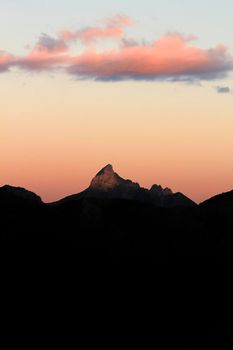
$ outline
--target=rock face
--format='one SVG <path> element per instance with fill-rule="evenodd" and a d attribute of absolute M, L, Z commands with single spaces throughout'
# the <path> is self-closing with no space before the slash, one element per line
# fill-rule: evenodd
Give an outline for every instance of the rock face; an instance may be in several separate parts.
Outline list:
<path fill-rule="evenodd" d="M 138 184 L 134 183 L 130 180 L 126 180 L 122 178 L 116 173 L 115 173 L 111 164 L 109 164 L 103 168 L 100 172 L 98 172 L 91 182 L 89 189 L 103 191 L 107 191 L 112 190 L 118 187 L 124 186 L 137 188 L 141 187 Z"/>
<path fill-rule="evenodd" d="M 112 165 L 109 164 L 100 170 L 92 180 L 90 186 L 86 191 L 87 197 L 94 197 L 103 198 L 101 197 L 111 198 L 134 199 L 136 199 L 138 194 L 141 189 L 138 183 L 135 183 L 130 180 L 126 180 L 119 176 L 113 169 Z"/>
<path fill-rule="evenodd" d="M 150 190 L 143 188 L 137 183 L 133 182 L 134 181 L 124 179 L 117 174 L 113 169 L 112 165 L 109 164 L 100 170 L 92 180 L 90 185 L 88 189 L 84 192 L 86 197 L 90 198 L 114 198 L 123 199 L 134 200 L 146 203 L 151 203 L 158 206 L 170 207 L 179 206 L 195 206 L 195 203 L 181 193 L 173 193 L 171 189 L 167 188 L 163 188 L 159 185 L 153 185 Z"/>

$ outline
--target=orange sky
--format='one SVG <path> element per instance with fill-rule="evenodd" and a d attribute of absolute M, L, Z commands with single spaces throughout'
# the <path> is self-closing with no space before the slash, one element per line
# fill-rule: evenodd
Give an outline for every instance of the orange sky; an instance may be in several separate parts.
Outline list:
<path fill-rule="evenodd" d="M 81 191 L 87 187 L 95 174 L 109 162 L 123 178 L 129 178 L 143 186 L 149 188 L 155 183 L 182 192 L 198 203 L 216 194 L 233 189 L 233 87 L 232 82 L 233 60 L 232 31 L 232 5 L 226 0 L 222 0 L 220 8 L 218 0 L 198 0 L 194 2 L 165 0 L 157 2 L 151 0 L 130 2 L 121 0 L 114 2 L 104 0 L 79 2 L 75 0 L 40 2 L 25 0 L 20 2 L 1 2 L 0 9 L 1 30 L 0 35 L 0 88 L 1 94 L 0 117 L 0 185 L 9 184 L 24 187 L 37 193 L 47 202 L 59 199 L 69 194 Z"/>
<path fill-rule="evenodd" d="M 49 77 L 44 74 L 23 76 L 22 72 L 8 76 L 5 82 L 1 105 L 0 152 L 1 165 L 0 178 L 0 185 L 9 184 L 23 186 L 38 193 L 46 201 L 56 200 L 68 194 L 79 192 L 88 186 L 91 179 L 100 168 L 109 163 L 113 164 L 114 168 L 121 176 L 139 182 L 142 186 L 149 187 L 155 183 L 170 187 L 175 191 L 180 191 L 197 201 L 201 201 L 217 193 L 233 189 L 233 99 L 231 95 L 218 95 L 209 82 L 201 86 L 193 85 L 146 82 L 125 82 L 111 83 L 72 81 L 61 75 Z"/>

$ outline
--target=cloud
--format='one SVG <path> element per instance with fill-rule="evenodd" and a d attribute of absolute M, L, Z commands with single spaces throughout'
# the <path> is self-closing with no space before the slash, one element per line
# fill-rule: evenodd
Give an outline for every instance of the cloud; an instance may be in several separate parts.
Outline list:
<path fill-rule="evenodd" d="M 122 38 L 121 41 L 121 47 L 129 47 L 142 46 L 146 46 L 150 45 L 150 43 L 145 41 L 146 40 L 143 40 L 139 41 L 132 38 Z"/>
<path fill-rule="evenodd" d="M 66 44 L 63 40 L 54 38 L 44 33 L 40 36 L 40 37 L 38 41 L 34 50 L 37 51 L 46 51 L 52 53 L 56 53 L 63 52 L 68 50 L 68 46 Z"/>
<path fill-rule="evenodd" d="M 17 58 L 14 63 L 14 65 L 20 68 L 30 70 L 45 70 L 54 69 L 60 66 L 64 68 L 69 59 L 69 54 L 66 52 L 70 49 L 63 40 L 55 38 L 43 33 L 39 38 L 37 42 L 31 52 L 24 57 Z"/>
<path fill-rule="evenodd" d="M 227 86 L 217 86 L 216 88 L 215 86 L 215 91 L 216 89 L 217 93 L 222 94 L 229 94 L 231 93 L 231 89 Z"/>
<path fill-rule="evenodd" d="M 225 45 L 219 45 L 213 48 L 203 49 L 196 46 L 191 42 L 196 38 L 191 35 L 186 36 L 175 32 L 169 33 L 151 42 L 144 40 L 140 42 L 133 39 L 128 39 L 125 35 L 125 29 L 134 23 L 128 16 L 118 15 L 104 20 L 97 26 L 90 27 L 74 32 L 63 32 L 54 38 L 44 33 L 40 36 L 33 49 L 25 56 L 19 57 L 0 51 L 0 72 L 6 71 L 13 67 L 30 71 L 53 70 L 61 70 L 79 79 L 88 79 L 106 81 L 135 80 L 162 80 L 176 82 L 198 82 L 204 80 L 212 80 L 225 77 L 233 70 L 233 59 Z M 100 49 L 99 40 L 106 38 L 117 39 L 118 49 Z M 98 47 L 86 45 L 79 52 L 74 53 L 70 46 L 73 40 L 79 40 L 86 44 L 98 42 Z M 218 87 L 218 93 L 228 93 L 227 87 Z"/>
<path fill-rule="evenodd" d="M 0 72 L 8 71 L 14 61 L 14 56 L 10 54 L 0 50 Z"/>
<path fill-rule="evenodd" d="M 128 79 L 143 80 L 153 80 L 158 79 L 169 80 L 209 80 L 225 76 L 233 67 L 233 61 L 225 46 L 220 45 L 212 49 L 204 50 L 190 45 L 181 35 L 173 34 L 169 34 L 162 37 L 149 45 L 144 45 L 124 46 L 114 51 L 106 51 L 100 52 L 92 50 L 84 52 L 73 59 L 73 63 L 68 68 L 68 72 L 78 77 L 95 79 L 100 80 L 124 80 Z"/>
<path fill-rule="evenodd" d="M 100 26 L 88 27 L 74 32 L 66 30 L 59 33 L 59 37 L 65 42 L 78 40 L 82 41 L 86 43 L 94 42 L 99 39 L 114 38 L 119 38 L 123 36 L 125 28 L 132 25 L 133 21 L 129 17 L 122 15 L 117 15 L 104 21 L 104 25 Z"/>
<path fill-rule="evenodd" d="M 15 60 L 14 65 L 15 66 L 22 69 L 32 71 L 53 70 L 58 69 L 56 68 L 64 69 L 64 67 L 68 65 L 69 59 L 69 55 L 52 53 L 45 51 L 36 51 L 34 50 L 26 56 L 24 57 L 19 58 Z"/>

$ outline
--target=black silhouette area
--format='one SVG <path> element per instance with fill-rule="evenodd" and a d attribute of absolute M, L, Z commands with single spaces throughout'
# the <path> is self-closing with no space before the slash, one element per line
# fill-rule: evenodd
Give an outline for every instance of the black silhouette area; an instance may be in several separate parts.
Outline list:
<path fill-rule="evenodd" d="M 21 241 L 65 240 L 74 242 L 80 250 L 79 254 L 97 260 L 105 259 L 116 264 L 125 262 L 146 261 L 150 263 L 168 264 L 175 261 L 179 262 L 188 261 L 193 263 L 208 262 L 219 264 L 230 262 L 232 258 L 233 216 L 233 191 L 212 198 L 198 205 L 181 193 L 174 193 L 168 188 L 163 189 L 160 185 L 153 185 L 150 190 L 143 188 L 137 183 L 122 178 L 114 172 L 111 165 L 107 165 L 95 176 L 86 190 L 78 194 L 72 195 L 54 203 L 47 204 L 43 203 L 39 196 L 22 188 L 18 188 L 6 185 L 0 188 L 1 237 L 6 240 Z"/>
<path fill-rule="evenodd" d="M 233 191 L 212 198 L 198 205 L 181 193 L 174 193 L 168 188 L 163 189 L 160 185 L 153 185 L 150 190 L 143 188 L 138 184 L 122 178 L 114 172 L 111 165 L 106 165 L 93 179 L 90 185 L 85 191 L 65 198 L 57 202 L 48 204 L 43 203 L 39 196 L 22 188 L 6 185 L 0 188 L 1 238 L 8 240 L 71 240 L 89 251 L 96 256 L 105 257 L 116 263 L 133 259 L 144 259 L 154 263 L 169 263 L 170 259 L 178 261 L 188 260 L 194 262 L 211 260 L 218 264 L 232 259 L 233 212 Z"/>
<path fill-rule="evenodd" d="M 88 265 L 101 271 L 100 265 L 110 269 L 109 277 L 119 268 L 121 282 L 117 296 L 114 302 L 121 311 L 122 305 L 127 304 L 122 313 L 127 309 L 130 314 L 131 324 L 137 328 L 142 319 L 138 320 L 139 314 L 152 313 L 149 317 L 144 315 L 143 321 L 148 332 L 156 332 L 156 337 L 160 337 L 163 345 L 160 349 L 177 347 L 181 349 L 232 349 L 232 311 L 230 307 L 232 298 L 233 216 L 233 191 L 216 196 L 199 205 L 180 193 L 174 193 L 169 189 L 154 184 L 150 190 L 142 188 L 136 183 L 122 178 L 114 172 L 111 165 L 107 165 L 94 177 L 88 189 L 78 194 L 67 197 L 55 203 L 46 204 L 35 194 L 24 189 L 10 186 L 0 187 L 0 206 L 1 236 L 3 240 L 19 251 L 18 260 L 22 259 L 22 245 L 29 251 L 35 251 L 35 247 L 43 251 L 45 247 L 59 247 L 54 263 L 62 271 L 72 271 L 72 280 L 80 279 L 80 270 L 85 270 Z M 133 274 L 140 283 L 126 298 L 127 285 Z M 95 294 L 98 283 L 88 291 Z M 49 255 L 54 255 L 54 248 L 49 248 Z M 39 255 L 39 266 L 45 258 Z M 27 266 L 32 262 L 28 259 Z M 63 262 L 58 264 L 59 258 Z"/>

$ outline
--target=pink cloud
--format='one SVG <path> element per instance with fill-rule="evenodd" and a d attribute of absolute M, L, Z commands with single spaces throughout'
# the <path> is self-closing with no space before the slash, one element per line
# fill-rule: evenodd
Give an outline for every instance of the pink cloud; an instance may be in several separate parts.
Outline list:
<path fill-rule="evenodd" d="M 15 63 L 15 65 L 21 68 L 32 70 L 46 70 L 60 66 L 64 66 L 69 60 L 69 55 L 66 53 L 69 49 L 65 42 L 60 39 L 52 38 L 46 34 L 42 34 L 39 39 L 32 51 L 28 55 L 24 57 L 18 58 Z"/>
<path fill-rule="evenodd" d="M 82 41 L 86 43 L 95 41 L 98 39 L 115 38 L 119 38 L 123 36 L 125 27 L 132 26 L 133 22 L 129 17 L 121 15 L 117 15 L 104 21 L 104 25 L 100 26 L 88 27 L 74 32 L 70 31 L 64 31 L 60 32 L 59 36 L 62 40 L 67 41 L 78 40 Z"/>
<path fill-rule="evenodd" d="M 27 57 L 18 58 L 16 62 L 15 63 L 16 66 L 29 70 L 48 70 L 53 69 L 59 67 L 63 67 L 68 64 L 70 57 L 69 55 L 63 54 L 51 53 L 47 51 L 33 50 L 33 51 L 26 56 Z"/>
<path fill-rule="evenodd" d="M 101 22 L 101 26 L 90 27 L 77 32 L 63 32 L 60 36 L 55 38 L 45 34 L 41 35 L 32 51 L 25 56 L 21 57 L 16 57 L 7 53 L 0 51 L 0 71 L 6 71 L 13 66 L 24 69 L 31 70 L 49 70 L 62 69 L 66 72 L 80 79 L 89 79 L 109 81 L 133 79 L 138 80 L 150 80 L 159 79 L 176 81 L 177 80 L 183 81 L 204 80 L 213 79 L 226 76 L 229 72 L 233 70 L 233 59 L 225 46 L 219 45 L 210 49 L 202 49 L 191 43 L 196 38 L 191 35 L 185 36 L 179 33 L 170 33 L 161 37 L 155 41 L 151 43 L 146 42 L 140 43 L 134 40 L 125 38 L 124 33 L 125 28 L 133 23 L 129 17 L 118 15 Z M 69 46 L 70 41 L 76 39 L 84 41 L 85 43 L 94 41 L 100 38 L 121 38 L 118 48 L 113 50 L 107 49 L 100 51 L 84 47 L 83 51 L 75 55 L 71 53 Z"/>
<path fill-rule="evenodd" d="M 117 38 L 122 37 L 123 33 L 124 32 L 122 28 L 111 27 L 107 28 L 90 27 L 76 32 L 65 31 L 60 33 L 60 37 L 65 41 L 78 40 L 85 42 L 92 42 L 98 39 L 103 38 Z"/>
<path fill-rule="evenodd" d="M 233 68 L 232 59 L 224 46 L 218 46 L 212 49 L 205 50 L 189 45 L 188 41 L 180 35 L 174 34 L 170 34 L 162 37 L 150 45 L 141 45 L 121 47 L 117 50 L 100 52 L 94 51 L 87 51 L 78 56 L 73 58 L 71 66 L 68 69 L 69 72 L 78 76 L 103 80 L 138 79 L 173 78 L 179 77 L 196 78 L 210 78 L 217 74 L 223 74 Z"/>
<path fill-rule="evenodd" d="M 0 51 L 0 72 L 7 71 L 10 67 L 12 64 L 14 60 L 14 56 L 10 54 L 3 51 Z"/>

